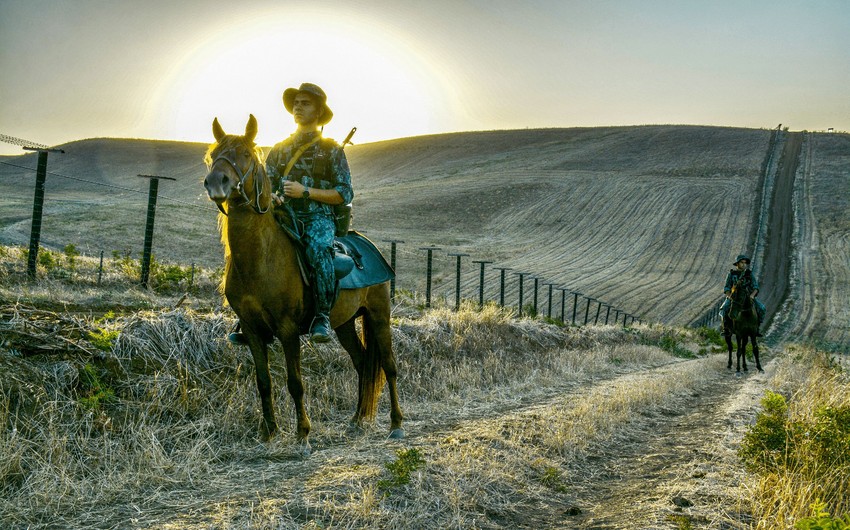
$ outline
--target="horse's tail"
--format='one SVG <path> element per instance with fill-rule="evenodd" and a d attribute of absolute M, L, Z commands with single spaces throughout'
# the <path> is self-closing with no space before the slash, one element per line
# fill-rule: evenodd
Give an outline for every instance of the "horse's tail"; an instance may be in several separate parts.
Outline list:
<path fill-rule="evenodd" d="M 362 316 L 363 337 L 365 342 L 365 347 L 360 378 L 359 399 L 359 415 L 362 420 L 372 422 L 377 412 L 379 399 L 386 379 L 381 363 L 382 359 L 381 343 L 377 336 L 376 326 L 371 321 L 368 313 Z"/>

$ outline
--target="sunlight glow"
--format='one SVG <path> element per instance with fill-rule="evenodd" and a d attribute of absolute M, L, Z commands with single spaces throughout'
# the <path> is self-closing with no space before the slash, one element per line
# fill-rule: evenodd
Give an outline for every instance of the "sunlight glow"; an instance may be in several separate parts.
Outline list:
<path fill-rule="evenodd" d="M 446 91 L 436 69 L 427 62 L 427 58 L 390 33 L 376 26 L 374 21 L 354 21 L 347 15 L 344 23 L 336 22 L 330 16 L 318 15 L 314 10 L 309 13 L 310 20 L 321 20 L 316 30 L 290 29 L 287 20 L 302 20 L 307 15 L 293 12 L 284 17 L 256 17 L 213 32 L 204 38 L 175 67 L 171 75 L 167 75 L 154 98 L 149 119 L 160 121 L 159 128 L 168 139 L 208 142 L 212 140 L 210 129 L 213 118 L 217 117 L 227 132 L 242 132 L 249 114 L 253 113 L 259 121 L 258 145 L 273 145 L 294 131 L 292 119 L 283 107 L 281 97 L 286 88 L 308 81 L 319 85 L 328 93 L 328 103 L 336 116 L 325 128 L 325 135 L 341 141 L 353 125 L 358 127 L 355 143 L 437 132 L 438 123 L 434 118 L 441 112 L 452 112 L 453 102 L 441 102 Z M 442 109 L 435 114 L 435 105 Z"/>

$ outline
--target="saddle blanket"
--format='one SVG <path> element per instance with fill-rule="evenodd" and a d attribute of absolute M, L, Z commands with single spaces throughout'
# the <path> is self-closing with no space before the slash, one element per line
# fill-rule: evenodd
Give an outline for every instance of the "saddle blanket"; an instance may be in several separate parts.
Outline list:
<path fill-rule="evenodd" d="M 356 289 L 386 282 L 395 278 L 395 273 L 373 242 L 358 232 L 351 230 L 345 236 L 337 237 L 335 241 L 343 247 L 344 253 L 354 259 L 354 266 L 350 272 L 339 280 L 339 289 Z"/>

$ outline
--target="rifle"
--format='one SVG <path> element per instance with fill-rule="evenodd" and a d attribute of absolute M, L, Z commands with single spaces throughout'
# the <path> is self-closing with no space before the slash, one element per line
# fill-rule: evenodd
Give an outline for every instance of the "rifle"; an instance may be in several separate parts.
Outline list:
<path fill-rule="evenodd" d="M 353 146 L 354 144 L 350 141 L 357 129 L 356 125 L 350 131 L 346 137 L 341 144 L 341 148 L 344 149 L 345 145 L 351 143 Z"/>

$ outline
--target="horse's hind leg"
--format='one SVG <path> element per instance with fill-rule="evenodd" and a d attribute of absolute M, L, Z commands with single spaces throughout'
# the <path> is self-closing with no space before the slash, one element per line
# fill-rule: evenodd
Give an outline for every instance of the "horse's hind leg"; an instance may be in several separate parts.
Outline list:
<path fill-rule="evenodd" d="M 384 320 L 377 322 L 371 322 L 373 344 L 379 351 L 381 366 L 385 375 L 390 396 L 391 411 L 390 415 L 391 423 L 390 438 L 404 438 L 404 432 L 402 428 L 403 414 L 400 407 L 397 385 L 397 367 L 393 350 L 390 323 Z"/>
<path fill-rule="evenodd" d="M 352 418 L 351 423 L 356 426 L 360 425 L 362 421 L 360 406 L 362 399 L 362 386 L 360 382 L 363 376 L 363 365 L 366 351 L 362 342 L 356 331 L 355 321 L 357 317 L 356 315 L 334 330 L 340 343 L 348 353 L 351 359 L 358 376 L 358 405 Z"/>
<path fill-rule="evenodd" d="M 763 373 L 764 371 L 760 363 L 759 352 L 759 348 L 755 334 L 752 338 L 753 352 L 756 364 L 756 367 L 759 372 Z"/>

